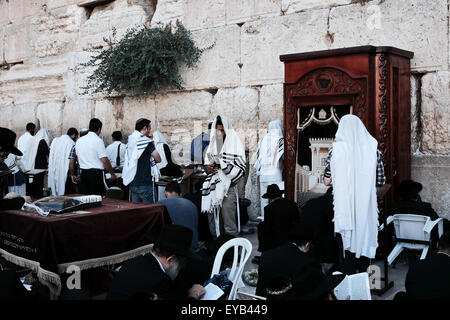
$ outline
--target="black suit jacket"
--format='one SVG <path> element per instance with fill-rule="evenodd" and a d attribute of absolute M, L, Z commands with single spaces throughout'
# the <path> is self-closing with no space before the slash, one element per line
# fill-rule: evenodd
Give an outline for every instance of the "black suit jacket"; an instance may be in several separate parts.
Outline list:
<path fill-rule="evenodd" d="M 313 256 L 321 263 L 336 263 L 338 258 L 337 254 L 338 250 L 336 238 L 334 234 L 334 225 L 333 220 L 334 216 L 333 195 L 327 193 L 322 196 L 310 200 L 302 207 L 300 215 L 300 223 L 306 226 L 306 229 L 311 230 L 314 234 L 316 239 L 314 242 Z"/>
<path fill-rule="evenodd" d="M 266 289 L 269 282 L 273 276 L 285 276 L 294 279 L 299 269 L 304 266 L 310 264 L 320 269 L 320 264 L 311 256 L 301 251 L 294 244 L 288 244 L 263 252 L 260 259 L 258 274 L 258 281 L 255 294 L 266 297 Z"/>
<path fill-rule="evenodd" d="M 269 204 L 264 208 L 264 226 L 262 232 L 262 236 L 264 244 L 261 247 L 261 251 L 264 251 L 275 248 L 286 243 L 287 239 L 287 235 L 293 223 L 299 220 L 298 208 L 297 204 L 293 201 L 284 198 L 280 198 Z"/>
<path fill-rule="evenodd" d="M 439 217 L 435 211 L 432 207 L 430 203 L 423 202 L 419 201 L 407 200 L 402 201 L 397 201 L 392 204 L 391 214 L 414 214 L 427 216 L 434 220 L 438 219 Z"/>
<path fill-rule="evenodd" d="M 145 297 L 150 297 L 155 293 L 160 299 L 165 299 L 170 295 L 169 293 L 172 282 L 170 278 L 164 273 L 155 257 L 150 253 L 143 256 L 137 257 L 127 262 L 121 269 L 114 279 L 107 296 L 107 299 L 112 300 L 124 300 L 135 299 Z"/>
<path fill-rule="evenodd" d="M 406 277 L 405 286 L 408 299 L 417 300 L 450 300 L 450 257 L 442 253 L 439 253 L 427 259 L 418 261 L 417 263 L 411 265 Z"/>
<path fill-rule="evenodd" d="M 0 300 L 32 300 L 32 295 L 25 289 L 15 271 L 13 270 L 2 270 L 0 273 Z"/>

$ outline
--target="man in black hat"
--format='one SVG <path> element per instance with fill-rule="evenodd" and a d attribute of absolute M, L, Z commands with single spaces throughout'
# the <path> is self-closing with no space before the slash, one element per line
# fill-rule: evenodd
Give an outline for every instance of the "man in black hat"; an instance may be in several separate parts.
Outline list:
<path fill-rule="evenodd" d="M 287 233 L 286 238 L 290 242 L 278 247 L 263 252 L 260 259 L 258 273 L 258 281 L 256 289 L 256 295 L 263 296 L 268 295 L 266 290 L 271 280 L 275 277 L 283 276 L 292 279 L 296 277 L 300 268 L 306 265 L 311 265 L 311 267 L 316 268 L 321 272 L 321 266 L 313 257 L 309 255 L 314 237 L 312 233 L 307 230 L 301 225 L 299 223 L 295 223 Z"/>
<path fill-rule="evenodd" d="M 22 156 L 22 152 L 14 146 L 14 143 L 16 138 L 16 134 L 12 131 L 6 128 L 0 128 L 0 163 L 2 166 L 4 161 L 8 156 L 10 152 L 15 155 Z M 15 197 L 7 199 L 3 199 L 3 194 L 0 194 L 0 210 L 20 209 L 23 205 L 25 201 L 31 201 L 30 197 L 26 196 L 22 197 Z M 0 171 L 0 176 L 6 176 L 11 171 L 7 170 Z"/>
<path fill-rule="evenodd" d="M 438 241 L 438 252 L 434 255 L 424 260 L 418 261 L 410 266 L 406 277 L 405 284 L 406 293 L 402 292 L 397 294 L 394 300 L 450 300 L 450 232 L 445 232 Z"/>
<path fill-rule="evenodd" d="M 294 293 L 297 300 L 337 300 L 332 290 L 337 287 L 344 279 L 346 275 L 341 273 L 341 274 L 327 276 L 322 273 L 321 270 L 316 268 L 311 265 L 305 265 L 299 269 L 299 270 L 292 280 Z M 348 295 L 347 300 L 351 299 Z"/>
<path fill-rule="evenodd" d="M 199 284 L 194 284 L 187 292 L 177 292 L 174 288 L 174 281 L 179 272 L 187 263 L 188 259 L 194 259 L 198 256 L 191 250 L 191 245 L 193 234 L 191 230 L 182 226 L 172 224 L 164 226 L 159 237 L 150 253 L 133 259 L 126 263 L 121 269 L 113 281 L 106 299 L 115 300 L 142 299 L 185 299 L 189 298 L 198 299 L 202 297 L 205 293 L 205 289 Z"/>
<path fill-rule="evenodd" d="M 261 197 L 269 200 L 269 204 L 264 209 L 264 221 L 258 225 L 258 238 L 259 244 L 258 251 L 263 252 L 267 250 L 275 248 L 285 243 L 287 239 L 287 234 L 293 223 L 299 220 L 298 206 L 295 202 L 281 197 L 285 190 L 280 190 L 277 184 L 272 184 L 267 187 L 267 192 Z M 254 262 L 258 262 L 258 258 L 255 256 Z"/>
<path fill-rule="evenodd" d="M 438 214 L 435 211 L 430 203 L 423 202 L 419 194 L 423 187 L 421 183 L 411 180 L 404 180 L 399 185 L 397 189 L 397 200 L 392 204 L 392 208 L 390 212 L 391 215 L 400 214 L 413 214 L 427 216 L 431 218 L 431 220 L 435 220 L 439 218 Z M 435 227 L 431 234 L 432 245 L 430 249 L 435 250 L 439 236 L 437 229 Z M 450 231 L 450 222 L 446 219 L 444 219 L 444 231 Z M 393 234 L 393 227 L 390 227 L 389 232 Z"/>

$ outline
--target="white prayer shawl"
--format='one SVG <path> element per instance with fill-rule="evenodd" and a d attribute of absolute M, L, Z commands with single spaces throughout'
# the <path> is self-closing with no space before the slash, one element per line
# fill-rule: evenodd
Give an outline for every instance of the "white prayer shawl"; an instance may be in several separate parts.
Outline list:
<path fill-rule="evenodd" d="M 258 144 L 258 149 L 252 160 L 257 173 L 260 177 L 260 182 L 282 182 L 282 163 L 280 160 L 284 153 L 283 125 L 281 120 L 274 120 L 269 123 L 268 132 Z"/>
<path fill-rule="evenodd" d="M 52 196 L 61 195 L 65 195 L 65 186 L 68 174 L 70 161 L 69 157 L 71 150 L 76 143 L 66 134 L 56 138 L 52 142 L 50 148 L 49 158 L 48 177 L 48 183 L 51 190 Z"/>
<path fill-rule="evenodd" d="M 202 187 L 202 212 L 212 213 L 222 206 L 223 199 L 227 195 L 229 188 L 235 186 L 240 178 L 245 175 L 246 165 L 245 148 L 237 134 L 232 127 L 230 121 L 225 117 L 221 116 L 226 136 L 225 141 L 222 146 L 223 139 L 217 136 L 216 126 L 217 118 L 213 121 L 210 137 L 210 143 L 206 151 L 204 164 L 208 165 L 213 158 L 220 166 L 217 172 L 209 174 L 205 180 Z"/>
<path fill-rule="evenodd" d="M 332 151 L 330 165 L 334 199 L 334 231 L 341 234 L 343 243 L 343 249 L 352 252 L 358 259 L 361 255 L 374 259 L 378 243 L 377 239 L 378 231 L 378 212 L 376 190 L 377 142 L 372 136 L 371 136 L 359 118 L 353 115 L 345 115 L 340 121 Z"/>
<path fill-rule="evenodd" d="M 30 143 L 32 142 L 33 138 L 33 137 L 28 131 L 23 134 L 23 135 L 19 137 L 18 142 L 18 148 L 23 154 L 22 158 L 21 159 L 23 164 L 26 169 L 27 166 L 28 154 Z"/>
<path fill-rule="evenodd" d="M 156 168 L 157 166 L 158 171 L 166 167 L 168 163 L 165 153 L 164 148 L 164 144 L 168 144 L 165 138 L 161 132 L 159 131 L 154 131 L 153 134 L 153 138 L 155 145 L 155 147 L 160 156 L 161 160 L 159 163 L 156 163 Z"/>
<path fill-rule="evenodd" d="M 34 135 L 32 140 L 29 145 L 27 155 L 27 163 L 25 167 L 28 171 L 34 169 L 36 157 L 40 141 L 44 139 L 48 147 L 50 146 L 50 134 L 47 128 L 42 128 Z"/>
<path fill-rule="evenodd" d="M 128 141 L 125 154 L 125 160 L 122 172 L 122 177 L 124 185 L 128 185 L 133 181 L 137 171 L 138 160 L 148 145 L 152 140 L 148 137 L 135 130 L 128 138 Z"/>

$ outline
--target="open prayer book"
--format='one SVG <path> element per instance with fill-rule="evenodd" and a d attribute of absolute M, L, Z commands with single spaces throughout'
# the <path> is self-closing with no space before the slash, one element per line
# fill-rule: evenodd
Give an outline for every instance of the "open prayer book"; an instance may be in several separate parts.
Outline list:
<path fill-rule="evenodd" d="M 363 272 L 357 274 L 347 275 L 339 285 L 333 290 L 337 300 L 346 300 L 347 297 L 350 296 L 350 300 L 371 300 L 371 297 L 369 283 L 369 276 L 367 272 Z M 335 272 L 332 274 L 338 274 L 341 272 Z"/>
<path fill-rule="evenodd" d="M 225 292 L 216 285 L 212 283 L 209 283 L 209 284 L 205 286 L 206 293 L 205 294 L 200 300 L 216 300 L 220 298 L 224 293 Z"/>

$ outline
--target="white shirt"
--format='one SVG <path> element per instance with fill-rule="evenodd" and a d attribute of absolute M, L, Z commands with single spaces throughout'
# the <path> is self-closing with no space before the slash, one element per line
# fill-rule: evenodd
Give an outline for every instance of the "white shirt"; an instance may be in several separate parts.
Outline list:
<path fill-rule="evenodd" d="M 23 153 L 22 160 L 23 165 L 26 166 L 28 158 L 27 156 L 29 149 L 31 141 L 32 143 L 33 137 L 28 131 L 19 137 L 17 145 L 18 149 Z"/>
<path fill-rule="evenodd" d="M 77 140 L 76 144 L 75 149 L 78 159 L 79 164 L 81 169 L 98 169 L 103 170 L 104 168 L 102 161 L 100 159 L 107 156 L 105 146 L 103 140 L 94 132 L 90 131 L 89 133 L 82 137 Z"/>
<path fill-rule="evenodd" d="M 106 152 L 107 156 L 110 161 L 113 168 L 118 167 L 123 167 L 125 160 L 126 145 L 122 143 L 119 141 L 115 141 L 112 143 L 107 147 L 106 148 Z M 116 164 L 116 162 L 119 144 L 120 146 L 120 164 Z"/>

